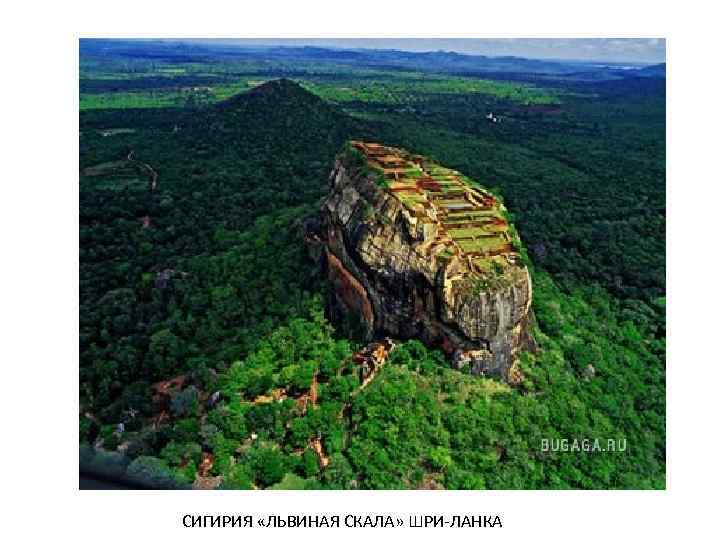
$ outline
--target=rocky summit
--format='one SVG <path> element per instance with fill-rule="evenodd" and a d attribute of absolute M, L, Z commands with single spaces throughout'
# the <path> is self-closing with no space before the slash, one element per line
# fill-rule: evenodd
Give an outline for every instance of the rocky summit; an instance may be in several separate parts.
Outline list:
<path fill-rule="evenodd" d="M 323 204 L 320 215 L 307 221 L 306 236 L 311 252 L 327 274 L 330 285 L 328 304 L 330 319 L 366 340 L 388 336 L 402 339 L 419 338 L 428 345 L 442 347 L 455 368 L 468 367 L 473 374 L 497 375 L 512 383 L 522 377 L 515 365 L 519 351 L 535 346 L 530 333 L 532 287 L 522 244 L 501 199 L 459 172 L 442 166 L 429 158 L 377 143 L 350 141 L 338 155 L 330 177 L 330 192 Z"/>

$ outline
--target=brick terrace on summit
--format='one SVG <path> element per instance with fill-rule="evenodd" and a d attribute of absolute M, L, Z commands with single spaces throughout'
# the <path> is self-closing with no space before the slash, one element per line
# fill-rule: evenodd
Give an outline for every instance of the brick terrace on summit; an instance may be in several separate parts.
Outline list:
<path fill-rule="evenodd" d="M 412 154 L 400 149 L 369 142 L 351 141 L 351 145 L 365 156 L 369 167 L 382 173 L 388 185 L 387 190 L 400 200 L 405 207 L 424 225 L 433 228 L 436 232 L 433 239 L 425 247 L 427 253 L 441 259 L 457 255 L 468 260 L 472 269 L 483 273 L 487 271 L 490 264 L 513 265 L 517 263 L 518 255 L 513 245 L 507 221 L 503 216 L 504 207 L 491 193 L 477 186 L 471 185 L 469 180 L 457 171 L 440 166 L 424 156 Z"/>

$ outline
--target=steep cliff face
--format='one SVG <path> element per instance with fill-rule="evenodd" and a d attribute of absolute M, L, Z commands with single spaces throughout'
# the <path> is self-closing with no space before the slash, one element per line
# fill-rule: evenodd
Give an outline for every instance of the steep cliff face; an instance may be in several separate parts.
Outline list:
<path fill-rule="evenodd" d="M 528 330 L 532 292 L 530 277 L 519 253 L 520 243 L 503 207 L 495 197 L 455 171 L 442 167 L 426 158 L 377 144 L 353 142 L 338 157 L 330 177 L 331 189 L 318 218 L 308 224 L 307 237 L 312 250 L 325 267 L 331 288 L 327 307 L 332 320 L 341 324 L 352 323 L 366 340 L 387 335 L 403 339 L 417 337 L 429 345 L 442 347 L 455 367 L 469 365 L 472 372 L 499 375 L 509 381 L 517 376 L 512 367 L 521 348 L 534 346 Z"/>

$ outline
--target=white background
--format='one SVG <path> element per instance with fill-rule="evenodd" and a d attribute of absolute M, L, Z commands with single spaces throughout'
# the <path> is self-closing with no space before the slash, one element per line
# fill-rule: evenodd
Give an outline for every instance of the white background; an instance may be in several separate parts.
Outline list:
<path fill-rule="evenodd" d="M 0 528 L 3 537 L 144 538 L 178 535 L 185 537 L 268 537 L 274 534 L 320 537 L 398 535 L 416 538 L 498 536 L 513 538 L 614 538 L 684 536 L 691 538 L 717 538 L 716 503 L 718 436 L 718 287 L 719 177 L 717 17 L 704 2 L 679 2 L 581 1 L 488 2 L 418 1 L 248 2 L 127 2 L 19 3 L 4 5 L 2 25 L 2 175 L 0 203 L 1 252 L 0 275 L 2 398 L 1 460 L 3 501 Z M 668 489 L 664 492 L 84 492 L 78 491 L 77 422 L 78 398 L 78 97 L 77 38 L 94 37 L 666 37 L 668 58 L 668 315 L 669 321 L 668 388 Z M 185 513 L 350 513 L 502 513 L 503 529 L 303 530 L 183 529 L 180 517 Z"/>

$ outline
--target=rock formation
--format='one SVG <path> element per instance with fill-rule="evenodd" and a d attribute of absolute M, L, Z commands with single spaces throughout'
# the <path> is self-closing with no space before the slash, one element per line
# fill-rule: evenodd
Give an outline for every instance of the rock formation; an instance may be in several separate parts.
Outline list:
<path fill-rule="evenodd" d="M 353 141 L 339 155 L 330 176 L 330 192 L 322 207 L 320 216 L 306 223 L 306 237 L 312 254 L 322 263 L 330 284 L 328 307 L 329 316 L 335 323 L 359 330 L 361 338 L 367 340 L 390 336 L 402 339 L 419 338 L 428 345 L 442 347 L 455 367 L 469 366 L 472 373 L 497 375 L 512 382 L 518 375 L 513 368 L 519 350 L 535 346 L 529 333 L 530 310 L 532 291 L 529 273 L 524 263 L 520 241 L 500 200 L 458 172 L 441 166 L 427 158 L 378 144 Z"/>

